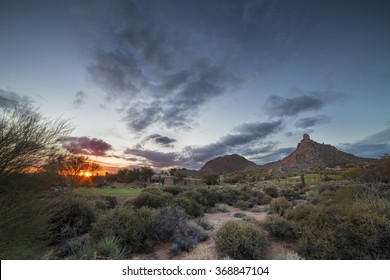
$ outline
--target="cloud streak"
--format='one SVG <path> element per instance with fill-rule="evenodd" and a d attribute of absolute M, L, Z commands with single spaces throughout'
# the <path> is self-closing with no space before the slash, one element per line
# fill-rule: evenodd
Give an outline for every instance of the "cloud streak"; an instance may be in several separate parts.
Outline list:
<path fill-rule="evenodd" d="M 202 146 L 187 146 L 183 148 L 181 152 L 162 152 L 143 149 L 141 145 L 132 149 L 126 149 L 125 154 L 143 158 L 146 162 L 150 162 L 154 166 L 158 167 L 179 166 L 190 168 L 198 168 L 204 164 L 209 160 L 219 156 L 225 155 L 229 153 L 239 153 L 244 155 L 251 154 L 265 153 L 271 151 L 276 143 L 260 144 L 261 145 L 272 145 L 272 147 L 263 147 L 255 149 L 248 148 L 249 144 L 257 145 L 270 135 L 279 131 L 282 125 L 282 121 L 258 123 L 245 123 L 240 125 L 233 129 L 234 133 L 228 134 L 220 138 L 217 142 Z M 162 137 L 158 133 L 145 138 L 172 143 L 173 139 Z"/>
<path fill-rule="evenodd" d="M 24 106 L 32 103 L 32 99 L 30 97 L 26 96 L 22 96 L 19 94 L 11 91 L 7 91 L 2 89 L 0 89 L 0 107 L 5 108 L 9 108 L 17 106 Z"/>
<path fill-rule="evenodd" d="M 106 142 L 100 139 L 95 138 L 83 137 L 76 137 L 69 136 L 61 138 L 60 140 L 64 149 L 68 151 L 73 154 L 79 154 L 93 156 L 107 156 L 108 151 L 112 150 L 112 146 Z"/>
<path fill-rule="evenodd" d="M 283 97 L 278 95 L 272 95 L 267 98 L 265 102 L 263 107 L 265 111 L 268 115 L 282 117 L 287 117 L 296 116 L 303 112 L 312 111 L 317 111 L 332 103 L 343 100 L 347 97 L 343 92 L 329 91 L 318 91 L 307 94 L 303 94 L 299 96 L 288 98 Z M 302 93 L 299 89 L 298 91 Z"/>
<path fill-rule="evenodd" d="M 298 128 L 305 129 L 311 127 L 313 127 L 319 125 L 330 123 L 331 119 L 330 117 L 326 116 L 316 116 L 318 117 L 314 117 L 302 118 L 300 119 L 295 122 L 295 127 Z"/>

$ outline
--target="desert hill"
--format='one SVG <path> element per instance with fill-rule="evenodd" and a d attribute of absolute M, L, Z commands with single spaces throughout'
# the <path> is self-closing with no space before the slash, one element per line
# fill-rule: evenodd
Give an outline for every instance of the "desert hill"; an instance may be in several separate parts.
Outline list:
<path fill-rule="evenodd" d="M 236 154 L 231 154 L 233 155 L 228 155 L 216 158 L 207 162 L 199 171 L 202 173 L 213 173 L 224 174 L 243 171 L 251 167 L 257 166 L 255 163 L 248 160 L 243 157 Z"/>
<path fill-rule="evenodd" d="M 329 168 L 351 166 L 362 166 L 372 164 L 375 160 L 373 159 L 361 158 L 348 153 L 343 152 L 328 144 L 320 144 L 310 139 L 309 134 L 304 134 L 303 138 L 297 146 L 296 150 L 282 160 L 272 163 L 266 165 L 269 171 L 284 172 L 290 172 L 316 169 Z"/>

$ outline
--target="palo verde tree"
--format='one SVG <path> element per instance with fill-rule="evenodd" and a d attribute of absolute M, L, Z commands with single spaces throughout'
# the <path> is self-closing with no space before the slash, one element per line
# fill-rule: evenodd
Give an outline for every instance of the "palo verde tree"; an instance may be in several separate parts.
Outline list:
<path fill-rule="evenodd" d="M 84 176 L 92 175 L 101 169 L 100 165 L 89 160 L 88 157 L 71 155 L 70 156 L 66 156 L 58 158 L 58 166 L 61 173 L 65 175 L 66 178 L 69 183 L 71 189 L 79 186 L 80 182 Z"/>
<path fill-rule="evenodd" d="M 59 151 L 60 147 L 58 140 L 62 137 L 70 133 L 71 128 L 67 120 L 60 119 L 50 120 L 44 118 L 37 112 L 35 108 L 30 105 L 24 106 L 16 106 L 12 108 L 0 107 L 0 178 L 8 174 L 29 171 L 37 168 L 41 168 L 45 163 L 46 159 Z"/>

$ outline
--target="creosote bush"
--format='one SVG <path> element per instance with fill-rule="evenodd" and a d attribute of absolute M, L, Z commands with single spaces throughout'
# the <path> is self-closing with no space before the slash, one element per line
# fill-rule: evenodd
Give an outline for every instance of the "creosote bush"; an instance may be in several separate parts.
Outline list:
<path fill-rule="evenodd" d="M 155 215 L 155 211 L 149 208 L 132 209 L 131 207 L 119 206 L 106 214 L 100 216 L 96 223 L 94 225 L 90 233 L 93 240 L 98 241 L 106 237 L 113 236 L 119 238 L 122 246 L 130 253 L 150 252 L 156 241 L 153 236 L 152 237 Z"/>
<path fill-rule="evenodd" d="M 270 208 L 271 212 L 277 214 L 281 216 L 283 216 L 286 210 L 291 207 L 291 203 L 284 197 L 280 197 L 278 198 L 274 198 L 270 203 Z"/>
<path fill-rule="evenodd" d="M 168 205 L 168 204 L 172 198 L 172 194 L 165 192 L 160 192 L 154 191 L 156 192 L 143 192 L 141 193 L 134 199 L 133 204 L 136 208 L 146 207 L 157 208 Z"/>
<path fill-rule="evenodd" d="M 53 232 L 53 236 L 56 238 L 55 243 L 60 242 L 65 239 L 77 236 L 88 232 L 92 228 L 92 224 L 96 221 L 96 212 L 95 203 L 84 198 L 71 195 L 67 195 L 65 196 L 59 197 L 53 200 L 52 203 L 54 211 L 55 212 L 51 219 L 51 222 L 54 226 Z"/>
<path fill-rule="evenodd" d="M 270 215 L 264 223 L 264 228 L 268 231 L 274 236 L 278 238 L 283 239 L 288 235 L 293 237 L 294 235 L 294 231 L 292 226 L 290 222 L 284 218 L 278 215 Z"/>
<path fill-rule="evenodd" d="M 219 229 L 216 235 L 216 245 L 218 250 L 222 256 L 226 255 L 233 259 L 244 260 L 261 259 L 264 257 L 268 244 L 268 240 L 263 230 L 259 227 L 251 222 L 237 221 L 229 221 Z"/>
<path fill-rule="evenodd" d="M 176 196 L 172 201 L 173 205 L 176 205 L 181 208 L 189 215 L 193 217 L 198 217 L 203 215 L 204 211 L 204 207 L 195 201 L 189 198 L 182 196 Z"/>
<path fill-rule="evenodd" d="M 278 189 L 276 187 L 272 186 L 268 187 L 265 187 L 263 190 L 264 192 L 273 198 L 277 198 L 278 196 Z"/>

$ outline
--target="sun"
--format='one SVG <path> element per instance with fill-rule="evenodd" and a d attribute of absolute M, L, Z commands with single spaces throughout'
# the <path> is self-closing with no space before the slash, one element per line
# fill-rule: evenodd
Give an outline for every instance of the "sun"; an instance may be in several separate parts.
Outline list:
<path fill-rule="evenodd" d="M 86 173 L 85 171 L 83 175 L 87 177 L 93 176 L 92 175 L 90 172 L 86 171 Z"/>

